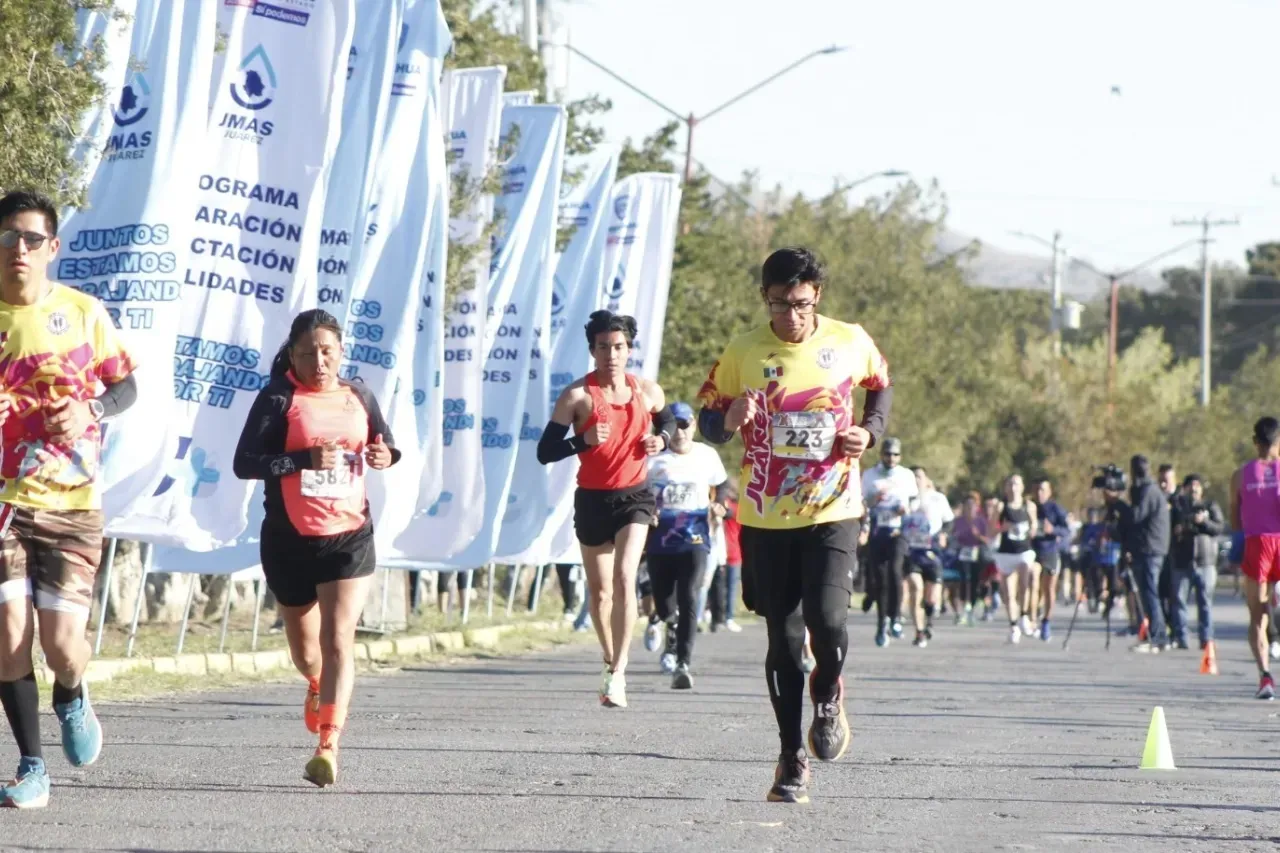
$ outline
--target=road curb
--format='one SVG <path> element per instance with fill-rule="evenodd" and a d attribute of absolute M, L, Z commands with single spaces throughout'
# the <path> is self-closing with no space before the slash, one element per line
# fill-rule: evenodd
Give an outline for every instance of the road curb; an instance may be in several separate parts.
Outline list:
<path fill-rule="evenodd" d="M 133 672 L 146 671 L 166 674 L 197 675 L 262 673 L 293 667 L 287 649 L 274 649 L 269 651 L 170 655 L 150 657 L 91 659 L 85 672 L 84 681 L 91 684 L 109 681 L 118 676 Z M 355 645 L 355 659 L 370 661 L 388 661 L 463 650 L 467 648 L 494 649 L 499 647 L 502 638 L 516 631 L 530 631 L 538 633 L 561 633 L 571 630 L 571 625 L 562 619 L 533 622 L 511 623 L 480 628 L 402 636 L 384 640 L 358 641 Z M 36 671 L 37 680 L 47 685 L 53 682 L 53 672 L 44 666 L 37 666 Z"/>

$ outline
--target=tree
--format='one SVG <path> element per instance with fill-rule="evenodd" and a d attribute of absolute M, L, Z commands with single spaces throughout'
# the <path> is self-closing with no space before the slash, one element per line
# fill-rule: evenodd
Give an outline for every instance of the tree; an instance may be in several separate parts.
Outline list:
<path fill-rule="evenodd" d="M 105 61 L 101 38 L 81 49 L 76 49 L 76 15 L 79 10 L 111 10 L 111 0 L 0 0 L 0 190 L 27 188 L 47 194 L 61 204 L 81 204 L 86 176 L 71 155 L 84 114 L 104 94 L 105 88 L 97 76 Z"/>

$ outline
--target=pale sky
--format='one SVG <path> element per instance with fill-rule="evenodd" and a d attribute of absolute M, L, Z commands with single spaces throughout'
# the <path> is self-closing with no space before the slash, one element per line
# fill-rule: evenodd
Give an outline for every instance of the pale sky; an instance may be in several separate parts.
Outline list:
<path fill-rule="evenodd" d="M 829 190 L 833 182 L 889 168 L 907 170 L 922 184 L 936 178 L 950 201 L 950 228 L 1027 255 L 1045 251 L 1008 233 L 1014 229 L 1049 237 L 1058 229 L 1071 252 L 1107 269 L 1134 265 L 1199 234 L 1195 229 L 1171 227 L 1174 217 L 1241 218 L 1239 227 L 1218 229 L 1212 258 L 1242 263 L 1245 248 L 1265 239 L 1280 239 L 1280 189 L 1270 182 L 1280 171 L 1280 112 L 1276 108 L 1280 2 L 1271 0 L 654 0 L 554 0 L 573 45 L 682 113 L 703 114 L 807 52 L 833 44 L 850 46 L 847 53 L 818 57 L 697 128 L 693 154 L 718 177 L 732 181 L 744 170 L 758 170 L 764 182 L 815 195 Z M 666 114 L 578 57 L 569 57 L 568 97 L 600 92 L 615 103 L 604 123 L 613 139 L 644 136 L 667 120 Z M 883 180 L 858 190 L 883 191 L 892 185 Z M 1195 263 L 1196 247 L 1172 260 Z"/>

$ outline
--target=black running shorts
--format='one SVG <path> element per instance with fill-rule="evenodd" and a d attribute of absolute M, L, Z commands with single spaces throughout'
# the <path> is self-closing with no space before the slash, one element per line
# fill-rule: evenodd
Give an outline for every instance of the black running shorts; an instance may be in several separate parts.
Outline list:
<path fill-rule="evenodd" d="M 630 524 L 649 525 L 656 512 L 655 496 L 646 484 L 630 488 L 617 490 L 598 490 L 578 488 L 575 493 L 575 504 L 574 525 L 577 538 L 582 545 L 589 547 L 600 547 L 613 542 L 618 532 Z"/>
<path fill-rule="evenodd" d="M 263 569 L 268 586 L 280 604 L 293 607 L 303 607 L 317 600 L 317 585 L 368 576 L 375 571 L 376 559 L 372 524 L 367 523 L 360 529 L 346 533 L 316 537 L 299 535 L 292 527 L 264 521 L 261 534 L 260 551 Z"/>
<path fill-rule="evenodd" d="M 843 596 L 846 607 L 853 590 L 853 581 L 857 568 L 858 520 L 849 520 L 786 530 L 743 527 L 740 538 L 743 554 L 743 563 L 741 571 L 743 601 L 747 608 L 758 614 L 767 615 L 770 597 L 776 595 L 791 581 L 799 577 L 805 585 L 827 587 L 832 595 Z"/>

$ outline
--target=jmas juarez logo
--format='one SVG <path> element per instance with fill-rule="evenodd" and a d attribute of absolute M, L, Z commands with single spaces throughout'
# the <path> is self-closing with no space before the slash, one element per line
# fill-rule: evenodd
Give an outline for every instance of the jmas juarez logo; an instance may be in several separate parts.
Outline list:
<path fill-rule="evenodd" d="M 140 160 L 144 158 L 153 141 L 153 131 L 140 129 L 138 125 L 149 115 L 152 90 L 144 74 L 134 70 L 122 88 L 116 101 L 112 106 L 113 129 L 104 152 L 104 159 L 111 161 L 126 159 Z"/>
<path fill-rule="evenodd" d="M 230 110 L 225 112 L 218 126 L 225 130 L 224 137 L 260 144 L 274 132 L 274 123 L 260 112 L 271 106 L 277 99 L 277 77 L 270 58 L 260 43 L 245 56 L 229 86 L 231 99 L 243 112 Z"/>

